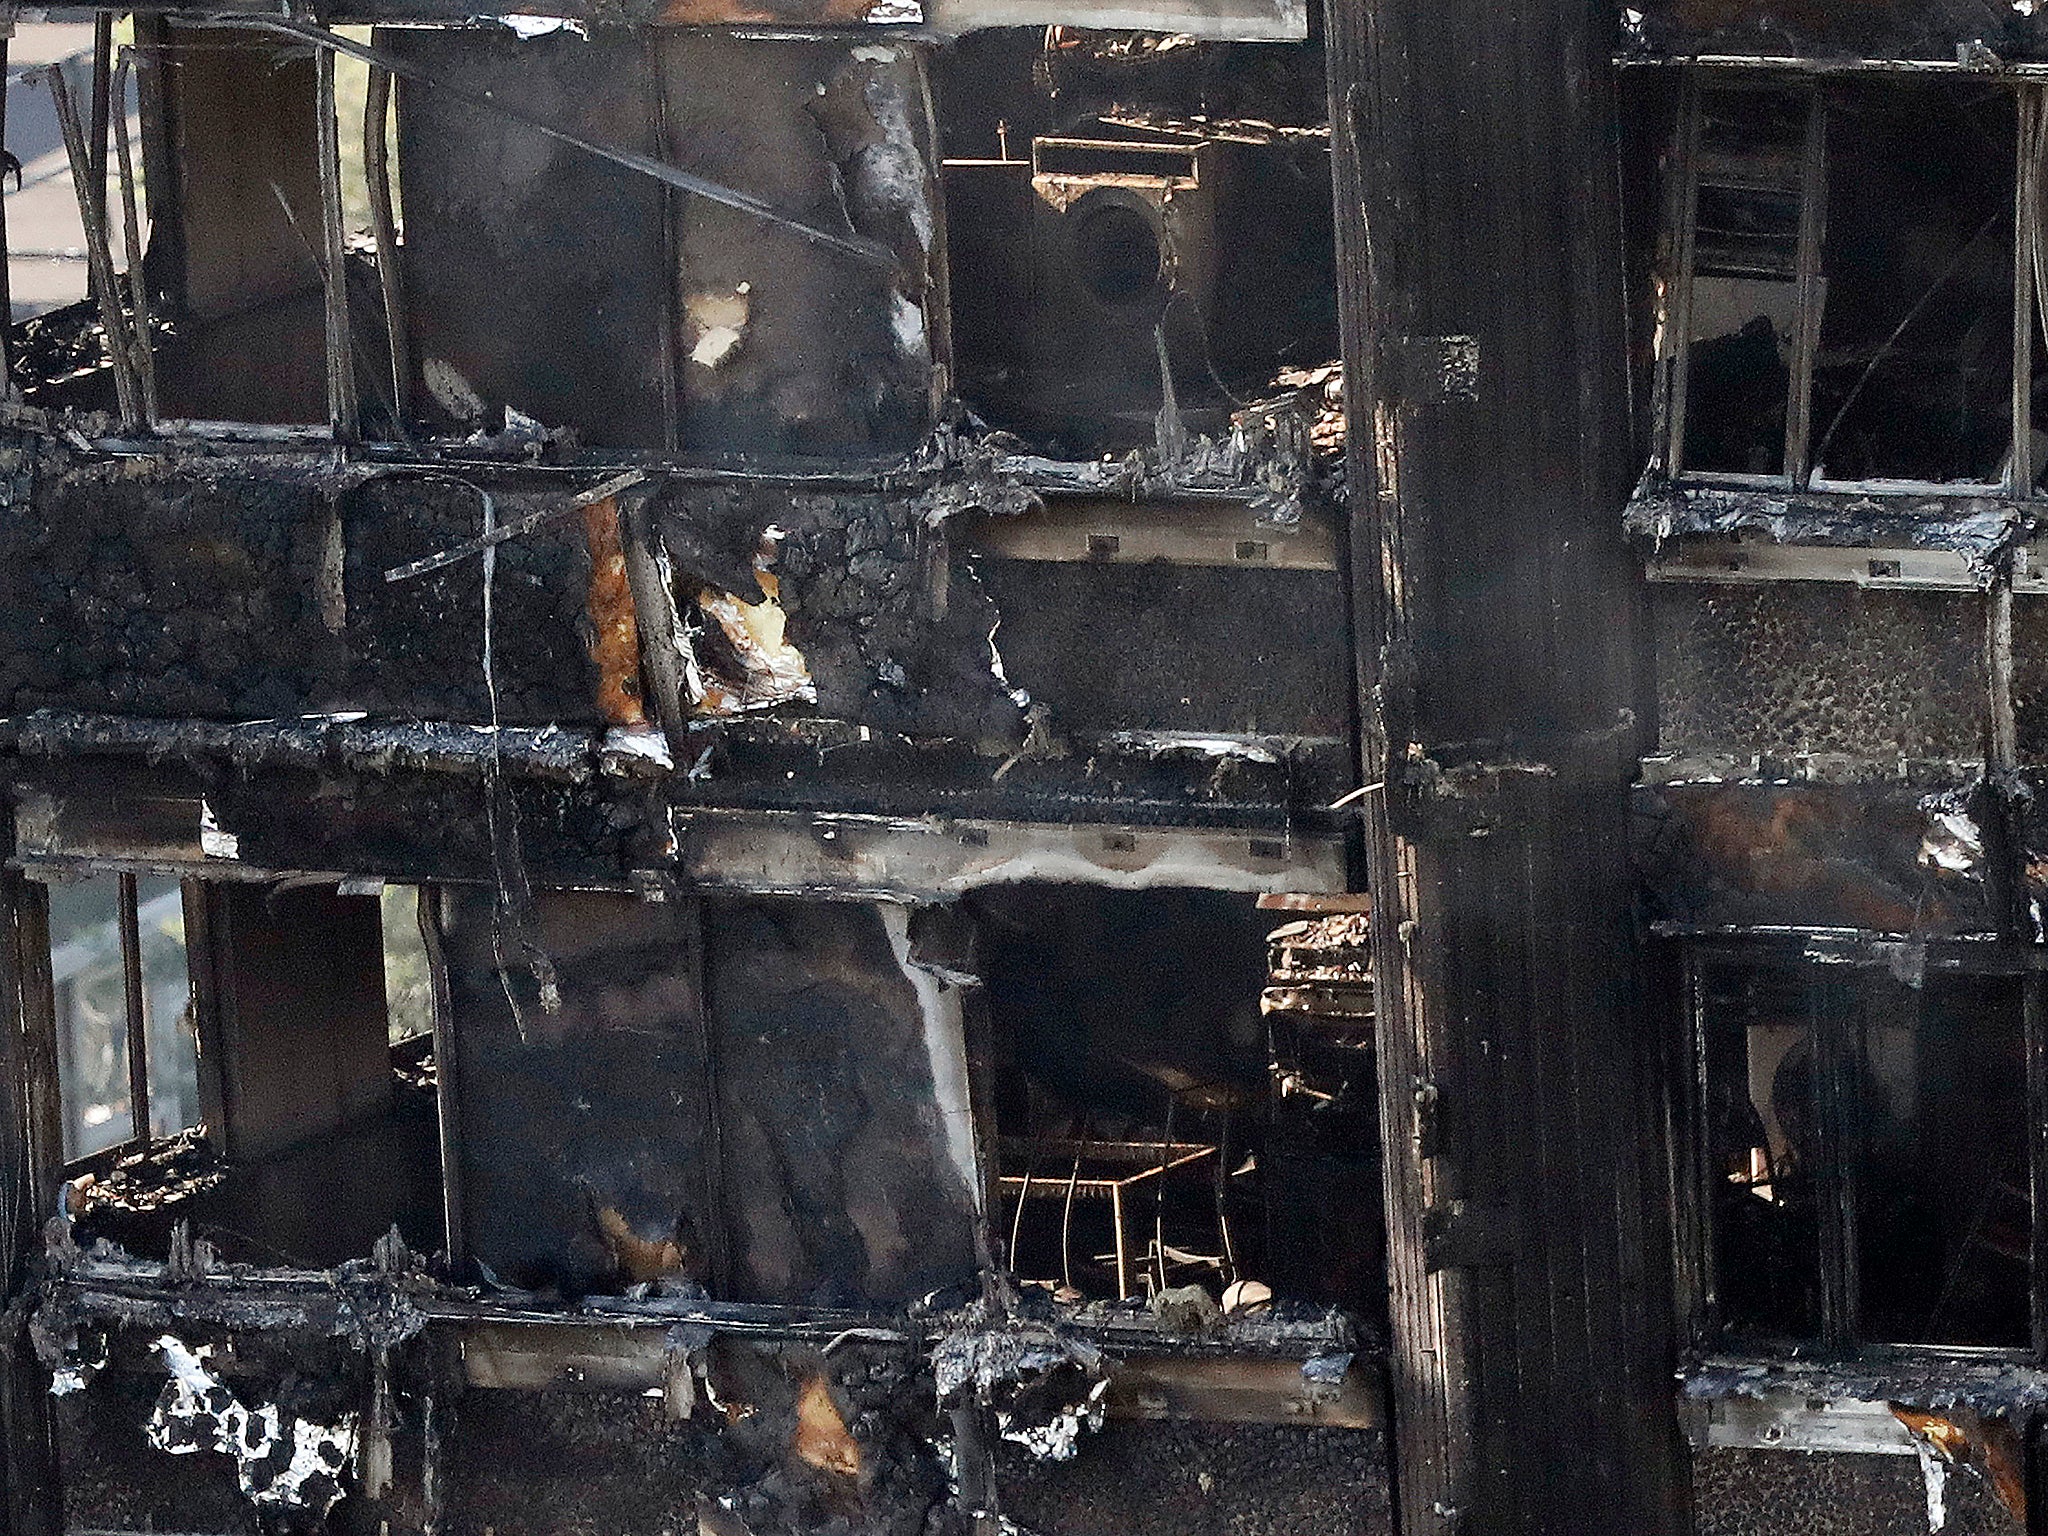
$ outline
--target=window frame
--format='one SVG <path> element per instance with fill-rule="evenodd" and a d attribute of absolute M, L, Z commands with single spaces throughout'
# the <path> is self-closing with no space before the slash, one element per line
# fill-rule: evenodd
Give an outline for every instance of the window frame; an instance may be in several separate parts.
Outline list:
<path fill-rule="evenodd" d="M 1769 491 L 1825 500 L 1862 500 L 1873 496 L 1982 503 L 1987 497 L 2015 501 L 2048 500 L 2048 491 L 2036 486 L 2033 437 L 2032 379 L 2037 324 L 2048 336 L 2048 313 L 2036 313 L 2037 276 L 2048 284 L 2048 245 L 2043 241 L 2042 159 L 2048 156 L 2048 88 L 2033 79 L 2001 79 L 2015 99 L 2012 359 L 2010 385 L 2012 424 L 2000 481 L 1836 480 L 1815 478 L 1813 400 L 1825 291 L 1822 263 L 1829 187 L 1827 154 L 1830 77 L 1756 69 L 1710 84 L 1704 79 L 1710 67 L 1694 64 L 1684 68 L 1666 187 L 1659 267 L 1666 295 L 1657 310 L 1656 417 L 1650 477 L 1676 487 Z M 1702 157 L 1699 146 L 1702 98 L 1712 90 L 1772 90 L 1806 99 L 1807 116 L 1802 154 L 1802 203 L 1794 284 L 1796 327 L 1787 384 L 1785 446 L 1777 474 L 1695 470 L 1685 464 Z"/>
<path fill-rule="evenodd" d="M 124 988 L 123 1047 L 129 1088 L 130 1132 L 121 1140 L 92 1152 L 60 1160 L 66 1179 L 87 1173 L 102 1174 L 128 1156 L 143 1152 L 175 1131 L 160 1137 L 154 1132 L 148 1044 L 148 1026 L 139 917 L 139 873 L 136 868 L 86 869 L 84 879 L 116 876 L 116 920 L 120 942 Z M 209 961 L 201 946 L 205 928 L 203 882 L 178 875 L 185 935 L 185 971 L 194 1027 L 198 1037 L 200 1119 L 192 1129 L 205 1129 L 215 1122 L 219 1100 L 210 1069 L 217 1063 L 216 1052 L 208 1047 L 212 994 L 205 973 Z M 64 1051 L 58 1045 L 59 1103 L 63 1134 L 70 1134 L 69 1107 L 63 1096 Z M 46 956 L 53 952 L 45 921 L 41 944 Z M 45 968 L 46 987 L 54 1011 L 55 991 Z M 33 884 L 47 885 L 31 871 Z M 53 1010 L 53 1026 L 63 1029 Z"/>
<path fill-rule="evenodd" d="M 1684 1127 L 1674 1165 L 1680 1311 L 1695 1347 L 1716 1353 L 1769 1358 L 1896 1360 L 1950 1359 L 2048 1363 L 2048 1221 L 2039 1207 L 2048 1185 L 2048 951 L 2007 941 L 1876 941 L 1796 934 L 1680 938 L 1671 959 L 1682 1016 L 1679 1103 Z M 1852 968 L 1861 976 L 1877 970 L 1892 975 L 1908 950 L 1927 978 L 2017 978 L 2025 1066 L 2027 1157 L 2031 1218 L 2029 1228 L 2028 1345 L 1908 1343 L 1857 1337 L 1858 1273 L 1853 1172 L 1842 1154 L 1843 1075 L 1849 1056 L 1842 1040 L 1815 1033 L 1820 1101 L 1817 1115 L 1825 1148 L 1818 1177 L 1825 1180 L 1819 1248 L 1822 1317 L 1817 1337 L 1797 1338 L 1731 1332 L 1716 1293 L 1715 1202 L 1705 972 L 1713 966 L 1739 966 L 1807 977 Z"/>

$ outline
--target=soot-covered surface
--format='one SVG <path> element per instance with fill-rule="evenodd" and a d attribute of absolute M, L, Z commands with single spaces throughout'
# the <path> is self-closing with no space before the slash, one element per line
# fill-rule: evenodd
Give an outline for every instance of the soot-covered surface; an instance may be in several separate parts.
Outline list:
<path fill-rule="evenodd" d="M 1814 583 L 1754 587 L 1663 585 L 1651 589 L 1657 653 L 1661 744 L 1666 751 L 1713 749 L 1749 754 L 1841 753 L 1864 758 L 1974 758 L 1982 749 L 1987 694 L 1983 665 L 1983 599 L 1965 594 L 1881 592 Z"/>
<path fill-rule="evenodd" d="M 1918 1459 L 1909 1456 L 1725 1450 L 1707 1450 L 1693 1456 L 1695 1531 L 1701 1536 L 1925 1536 L 1930 1529 L 1927 1489 Z M 1951 1470 L 1943 1485 L 1947 1519 L 1942 1536 L 2014 1536 L 2021 1528 L 1998 1502 L 1986 1483 L 1964 1470 Z"/>
<path fill-rule="evenodd" d="M 725 1204 L 733 1242 L 732 1283 L 738 1299 L 833 1305 L 901 1306 L 975 1274 L 971 1191 L 942 1121 L 933 1042 L 946 1028 L 928 1029 L 920 998 L 897 961 L 881 906 L 760 900 L 710 903 L 705 908 L 706 994 L 718 1037 Z"/>
<path fill-rule="evenodd" d="M 1392 1531 L 1385 1443 L 1377 1432 L 1244 1424 L 1114 1422 L 1084 1440 L 1072 1461 L 1038 1461 L 1006 1441 L 997 1452 L 997 1479 L 1003 1514 L 1037 1536 L 1374 1536 Z"/>

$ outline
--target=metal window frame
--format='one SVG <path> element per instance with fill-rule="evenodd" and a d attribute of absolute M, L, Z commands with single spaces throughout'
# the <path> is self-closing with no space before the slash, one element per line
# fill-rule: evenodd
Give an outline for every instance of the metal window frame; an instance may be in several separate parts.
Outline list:
<path fill-rule="evenodd" d="M 112 1145 L 84 1155 L 61 1160 L 65 1176 L 103 1171 L 129 1155 L 146 1150 L 158 1137 L 154 1135 L 146 992 L 144 985 L 139 918 L 139 874 L 130 868 L 111 871 L 116 877 L 116 923 L 120 938 L 124 989 L 123 1041 L 130 1100 L 130 1134 Z M 206 963 L 192 925 L 195 908 L 204 909 L 202 882 L 186 879 L 179 882 L 186 928 L 186 971 L 195 1023 L 199 1033 L 201 1124 L 212 1124 L 219 1092 L 209 1090 L 209 1078 L 219 1075 L 218 1051 L 210 1047 L 208 1023 L 212 998 Z M 54 987 L 46 962 L 38 978 L 49 999 L 53 1030 L 62 1027 L 54 1018 Z M 41 938 L 46 956 L 49 944 L 46 919 Z"/>
<path fill-rule="evenodd" d="M 1776 489 L 1802 494 L 1884 495 L 1892 486 L 1918 497 L 1979 499 L 1990 493 L 2028 501 L 2041 499 L 2032 442 L 2032 379 L 2037 315 L 2048 341 L 2048 316 L 2039 313 L 2039 281 L 2048 263 L 2042 240 L 2042 173 L 2048 158 L 2048 88 L 2030 78 L 2008 78 L 2016 107 L 2013 259 L 2014 291 L 2010 385 L 2013 427 L 2009 434 L 2006 472 L 1998 484 L 1890 481 L 1814 481 L 1813 377 L 1825 304 L 1821 256 L 1825 241 L 1828 191 L 1829 76 L 1797 76 L 1766 70 L 1704 85 L 1703 65 L 1685 67 L 1672 152 L 1674 161 L 1665 215 L 1669 245 L 1668 296 L 1660 328 L 1661 422 L 1656 441 L 1663 479 L 1692 485 Z M 1700 109 L 1705 92 L 1747 86 L 1806 98 L 1801 215 L 1795 276 L 1797 317 L 1787 389 L 1785 442 L 1780 473 L 1768 475 L 1690 469 L 1685 462 L 1700 173 Z"/>
<path fill-rule="evenodd" d="M 1894 957 L 1885 949 L 1829 949 L 1823 954 L 1795 935 L 1679 939 L 1687 1066 L 1680 1102 L 1684 1128 L 1678 1170 L 1678 1275 L 1695 1344 L 1753 1354 L 1905 1359 L 1977 1359 L 2048 1363 L 2048 1220 L 2041 1219 L 2040 1198 L 2048 1182 L 2048 963 L 2036 948 L 2005 943 L 1931 944 L 1927 977 L 2016 978 L 2027 1072 L 2029 1197 L 2034 1216 L 2030 1225 L 2029 1346 L 1897 1342 L 1858 1337 L 1860 1255 L 1857 1244 L 1850 1071 L 1856 1052 L 1855 1015 L 1813 1021 L 1821 1166 L 1817 1175 L 1828 1188 L 1820 1230 L 1821 1326 L 1817 1339 L 1731 1336 L 1716 1288 L 1715 1173 L 1708 1155 L 1710 1102 L 1704 975 L 1708 966 L 1732 965 L 1844 980 L 1891 972 Z"/>

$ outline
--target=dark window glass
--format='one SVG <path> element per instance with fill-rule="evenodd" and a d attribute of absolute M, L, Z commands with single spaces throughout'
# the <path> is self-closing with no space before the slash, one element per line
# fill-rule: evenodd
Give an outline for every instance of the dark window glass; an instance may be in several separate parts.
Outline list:
<path fill-rule="evenodd" d="M 1721 1321 L 1735 1335 L 1792 1340 L 2026 1347 L 2030 1340 L 2031 1203 L 2023 984 L 2012 978 L 1929 976 L 1915 986 L 1882 971 L 1847 967 L 1708 964 L 1698 974 L 1705 1119 L 1703 1141 L 1712 1240 L 1711 1275 Z M 1837 1255 L 1836 1308 L 1826 1306 L 1830 1253 Z"/>
<path fill-rule="evenodd" d="M 2001 475 L 2011 442 L 2015 125 L 2014 97 L 2006 90 L 1889 81 L 1838 86 L 1829 97 L 1827 226 L 1822 255 L 1825 294 L 1814 390 L 1813 433 L 1815 473 L 1834 480 L 1996 481 Z"/>
<path fill-rule="evenodd" d="M 1854 1181 L 1861 1338 L 1886 1342 L 2025 1346 L 2029 1340 L 2028 1284 L 2031 1205 L 2027 1149 L 2026 1069 L 2019 984 L 2008 979 L 1954 978 L 1910 989 L 1886 977 L 1867 987 L 1860 1031 L 1860 1059 L 1852 1058 L 1849 1085 L 1860 1104 L 1849 1125 Z"/>
<path fill-rule="evenodd" d="M 1711 91 L 1700 99 L 1691 322 L 1685 341 L 1690 362 L 1683 465 L 1697 471 L 1774 475 L 1783 472 L 1790 368 L 1798 315 L 1798 265 L 1806 97 L 1759 91 Z"/>
<path fill-rule="evenodd" d="M 1824 1185 L 1816 1087 L 1816 1011 L 1833 1001 L 1826 988 L 1808 988 L 1793 974 L 1718 965 L 1705 970 L 1702 981 L 1708 1095 L 1706 1140 L 1714 1238 L 1713 1277 L 1723 1319 L 1731 1330 L 1748 1334 L 1797 1338 L 1818 1336 L 1822 1325 L 1820 1227 Z"/>

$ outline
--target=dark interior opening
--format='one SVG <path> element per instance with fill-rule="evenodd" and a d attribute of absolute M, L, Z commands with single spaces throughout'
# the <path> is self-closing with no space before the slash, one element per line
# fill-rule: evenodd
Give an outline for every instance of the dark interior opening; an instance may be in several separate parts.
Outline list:
<path fill-rule="evenodd" d="M 1251 896 L 1183 888 L 1135 892 L 1033 883 L 977 893 L 969 900 L 994 1032 L 998 1236 L 1020 1281 L 1076 1301 L 1143 1300 L 1164 1290 L 1197 1284 L 1227 1304 L 1237 1282 L 1266 1287 L 1274 1297 L 1377 1311 L 1384 1280 L 1369 1014 L 1341 1021 L 1275 1010 L 1269 918 Z"/>

